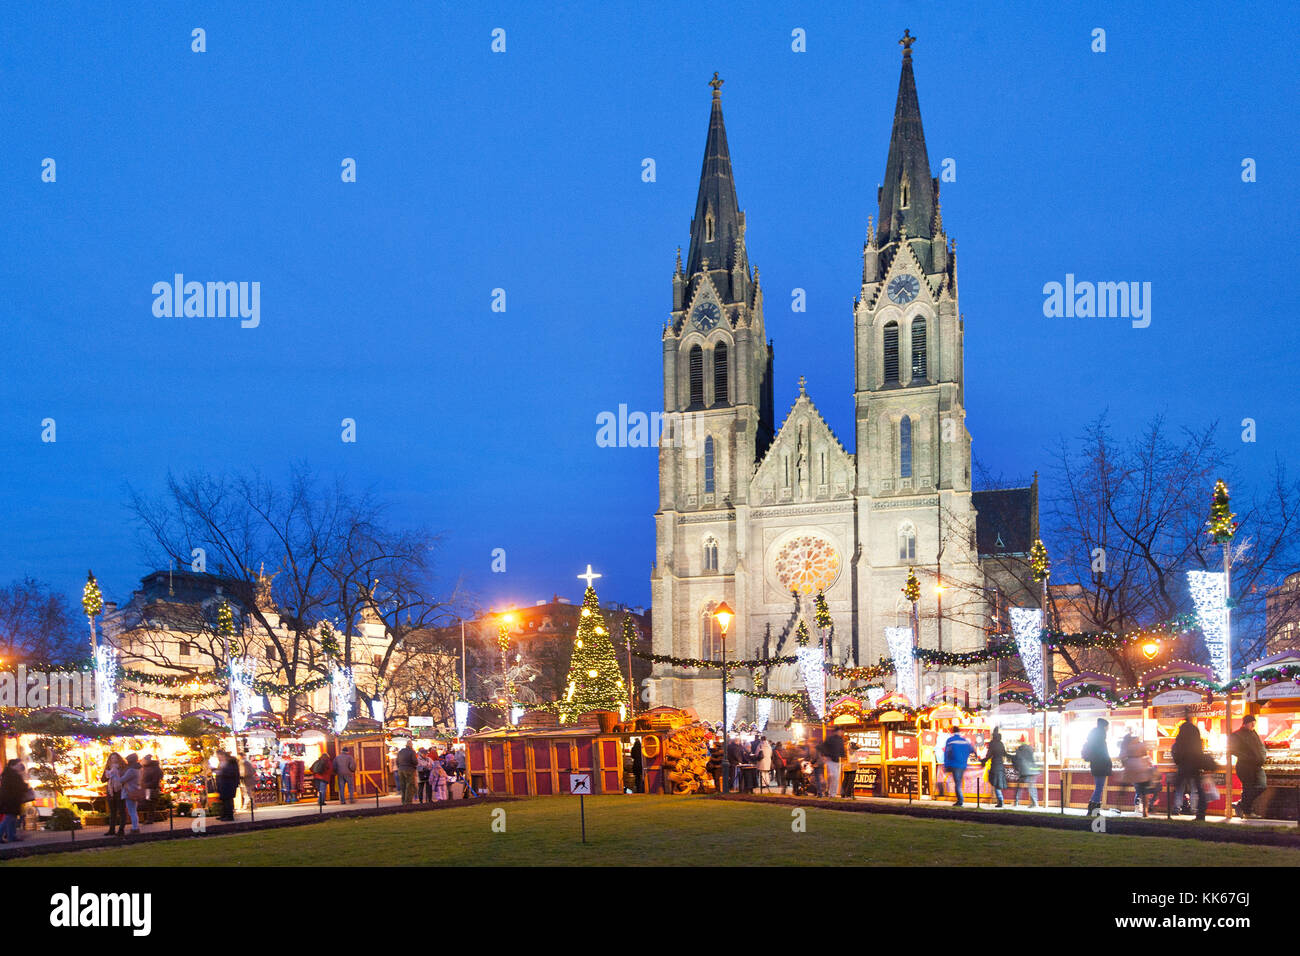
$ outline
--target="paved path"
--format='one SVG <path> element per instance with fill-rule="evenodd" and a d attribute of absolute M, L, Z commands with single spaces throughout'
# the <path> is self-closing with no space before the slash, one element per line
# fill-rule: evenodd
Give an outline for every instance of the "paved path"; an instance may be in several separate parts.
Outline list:
<path fill-rule="evenodd" d="M 332 800 L 320 808 L 314 799 L 292 804 L 259 805 L 252 814 L 247 810 L 236 812 L 234 821 L 221 821 L 213 816 L 187 818 L 177 817 L 157 823 L 141 823 L 141 834 L 128 834 L 125 843 L 151 835 L 157 838 L 168 831 L 219 833 L 223 829 L 235 826 L 239 829 L 247 829 L 247 824 L 307 822 L 348 811 L 374 810 L 401 811 L 400 795 L 392 794 L 385 796 L 358 797 L 356 802 L 344 805 Z M 54 844 L 81 844 L 100 846 L 108 841 L 107 826 L 68 831 L 27 830 L 21 832 L 22 839 L 16 844 L 0 844 L 0 859 L 26 848 Z"/>

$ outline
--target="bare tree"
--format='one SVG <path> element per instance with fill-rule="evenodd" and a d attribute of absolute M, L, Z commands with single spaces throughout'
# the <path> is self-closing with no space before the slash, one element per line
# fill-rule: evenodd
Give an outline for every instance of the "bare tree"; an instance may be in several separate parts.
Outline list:
<path fill-rule="evenodd" d="M 30 577 L 25 577 L 0 588 L 0 655 L 7 664 L 16 663 L 66 664 L 88 655 L 85 620 L 66 597 L 53 591 L 49 586 Z"/>

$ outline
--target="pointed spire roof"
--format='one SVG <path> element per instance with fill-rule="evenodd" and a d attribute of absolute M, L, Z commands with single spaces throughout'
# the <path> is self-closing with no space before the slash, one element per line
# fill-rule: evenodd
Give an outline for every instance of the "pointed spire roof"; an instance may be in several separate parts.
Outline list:
<path fill-rule="evenodd" d="M 745 255 L 741 238 L 743 217 L 739 210 L 721 105 L 720 93 L 723 82 L 716 72 L 709 84 L 713 89 L 712 107 L 695 211 L 691 226 L 691 235 L 685 275 L 693 276 L 703 268 L 706 259 L 710 270 L 731 270 L 736 252 Z"/>
<path fill-rule="evenodd" d="M 906 31 L 900 42 L 903 48 L 902 65 L 895 113 L 884 182 L 879 191 L 879 214 L 878 243 L 881 247 L 899 239 L 900 227 L 905 226 L 907 236 L 914 239 L 931 239 L 937 201 L 937 189 L 930 170 L 912 64 L 911 47 L 916 38 Z"/>

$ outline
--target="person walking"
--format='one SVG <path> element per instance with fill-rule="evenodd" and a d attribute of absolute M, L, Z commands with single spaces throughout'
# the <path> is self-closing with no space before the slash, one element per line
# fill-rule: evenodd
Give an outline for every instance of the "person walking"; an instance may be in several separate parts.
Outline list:
<path fill-rule="evenodd" d="M 1197 795 L 1196 820 L 1204 822 L 1206 814 L 1206 800 L 1201 776 L 1206 771 L 1206 757 L 1200 731 L 1192 720 L 1190 709 L 1185 715 L 1184 721 L 1179 727 L 1171 752 L 1176 768 L 1175 788 L 1178 794 L 1194 789 Z"/>
<path fill-rule="evenodd" d="M 431 799 L 435 802 L 448 800 L 448 775 L 441 760 L 434 760 L 430 774 L 429 787 L 431 794 Z"/>
<path fill-rule="evenodd" d="M 824 741 L 814 746 L 808 746 L 807 751 L 807 761 L 808 767 L 807 776 L 811 782 L 811 787 L 814 795 L 820 797 L 826 795 L 825 760 L 823 752 Z"/>
<path fill-rule="evenodd" d="M 771 784 L 772 760 L 772 747 L 765 736 L 760 738 L 757 759 L 757 769 L 760 788 L 766 789 Z"/>
<path fill-rule="evenodd" d="M 786 791 L 787 781 L 786 774 L 787 770 L 785 753 L 780 742 L 773 745 L 770 759 L 775 785 L 779 787 L 783 795 Z"/>
<path fill-rule="evenodd" d="M 1106 780 L 1112 772 L 1113 766 L 1108 747 L 1107 739 L 1109 723 L 1105 718 L 1098 718 L 1096 725 L 1089 734 L 1082 749 L 1081 757 L 1088 762 L 1090 771 L 1094 779 L 1094 789 L 1089 801 L 1087 814 L 1100 813 Z"/>
<path fill-rule="evenodd" d="M 126 810 L 122 794 L 122 775 L 126 766 L 125 761 L 118 752 L 111 752 L 107 758 L 104 770 L 101 775 L 101 782 L 105 783 L 108 815 L 108 828 L 107 835 L 125 835 Z"/>
<path fill-rule="evenodd" d="M 241 792 L 245 802 L 245 808 L 254 807 L 255 795 L 258 779 L 258 770 L 246 753 L 240 762 L 241 772 Z"/>
<path fill-rule="evenodd" d="M 397 772 L 402 805 L 408 805 L 412 803 L 414 796 L 415 775 L 418 765 L 418 757 L 410 739 L 406 744 L 397 754 L 395 764 Z"/>
<path fill-rule="evenodd" d="M 22 817 L 24 804 L 34 798 L 34 793 L 30 789 L 23 774 L 24 767 L 20 759 L 10 759 L 0 776 L 0 814 L 3 818 L 3 823 L 0 827 L 0 842 L 14 842 L 18 840 L 17 831 L 18 824 Z"/>
<path fill-rule="evenodd" d="M 1154 782 L 1155 770 L 1149 756 L 1145 742 L 1138 738 L 1130 728 L 1121 742 L 1119 754 L 1124 772 L 1126 781 L 1134 786 L 1136 803 L 1139 807 L 1143 816 L 1148 816 L 1155 787 Z"/>
<path fill-rule="evenodd" d="M 310 771 L 316 785 L 318 801 L 318 806 L 323 808 L 328 798 L 329 785 L 333 772 L 333 761 L 327 752 L 323 751 L 312 765 Z"/>
<path fill-rule="evenodd" d="M 740 792 L 743 779 L 742 767 L 747 761 L 747 755 L 743 746 L 736 738 L 732 737 L 729 741 L 726 750 L 727 761 L 731 775 L 730 786 L 731 792 Z"/>
<path fill-rule="evenodd" d="M 145 793 L 145 801 L 149 803 L 148 809 L 155 809 L 155 802 L 161 794 L 163 775 L 161 765 L 153 755 L 148 754 L 143 757 L 141 772 L 141 780 Z"/>
<path fill-rule="evenodd" d="M 1036 785 L 1040 771 L 1035 759 L 1034 750 L 1028 742 L 1024 742 L 1017 748 L 1012 757 L 1014 766 L 1019 780 L 1019 786 L 1016 791 L 1012 809 L 1018 807 L 1021 789 L 1027 791 L 1029 808 L 1037 809 L 1039 804 L 1036 793 Z"/>
<path fill-rule="evenodd" d="M 1266 760 L 1266 748 L 1256 729 L 1256 719 L 1254 715 L 1246 714 L 1241 727 L 1229 736 L 1229 760 L 1236 755 L 1236 775 L 1242 785 L 1241 797 L 1234 809 L 1241 817 L 1254 817 L 1253 806 L 1255 801 L 1267 786 L 1267 779 L 1263 768 Z"/>
<path fill-rule="evenodd" d="M 721 792 L 721 772 L 722 762 L 721 749 L 720 745 L 715 744 L 709 748 L 709 755 L 706 762 L 706 771 L 713 780 L 717 792 Z"/>
<path fill-rule="evenodd" d="M 239 788 L 241 775 L 239 762 L 235 756 L 224 751 L 218 751 L 218 765 L 216 777 L 217 790 L 221 803 L 221 812 L 219 819 L 223 821 L 234 821 L 235 798 Z"/>
<path fill-rule="evenodd" d="M 956 798 L 956 806 L 960 807 L 964 806 L 964 778 L 971 754 L 974 752 L 974 747 L 963 737 L 958 729 L 954 728 L 944 747 L 944 767 L 946 772 L 952 776 L 954 785 L 954 791 Z"/>
<path fill-rule="evenodd" d="M 138 809 L 139 804 L 145 797 L 146 792 L 142 784 L 142 770 L 137 753 L 132 753 L 127 756 L 124 770 L 121 775 L 121 786 L 126 812 L 131 824 L 131 833 L 135 834 L 140 832 Z"/>
<path fill-rule="evenodd" d="M 280 761 L 279 777 L 282 803 L 287 804 L 296 802 L 296 797 L 293 791 L 292 783 L 293 771 L 292 762 L 287 757 L 281 756 Z"/>
<path fill-rule="evenodd" d="M 355 804 L 356 800 L 355 782 L 356 764 L 351 746 L 344 746 L 334 761 L 334 770 L 337 781 L 337 785 L 340 804 L 348 803 Z"/>
<path fill-rule="evenodd" d="M 424 803 L 429 801 L 429 780 L 433 762 L 427 750 L 422 748 L 417 753 L 416 777 L 417 781 L 417 794 L 415 799 L 417 803 Z"/>
<path fill-rule="evenodd" d="M 984 757 L 981 762 L 981 766 L 988 765 L 988 782 L 996 797 L 996 808 L 1004 808 L 1003 792 L 1008 784 L 1005 769 L 1006 749 L 1000 733 L 1000 728 L 995 726 Z"/>
<path fill-rule="evenodd" d="M 630 752 L 631 760 L 631 766 L 634 783 L 634 792 L 639 793 L 643 792 L 643 783 L 644 765 L 641 742 L 639 737 L 634 742 Z"/>
<path fill-rule="evenodd" d="M 839 798 L 841 788 L 841 768 L 847 754 L 847 750 L 842 733 L 834 726 L 832 731 L 825 741 L 824 753 L 826 778 L 828 786 L 828 796 L 832 798 Z"/>

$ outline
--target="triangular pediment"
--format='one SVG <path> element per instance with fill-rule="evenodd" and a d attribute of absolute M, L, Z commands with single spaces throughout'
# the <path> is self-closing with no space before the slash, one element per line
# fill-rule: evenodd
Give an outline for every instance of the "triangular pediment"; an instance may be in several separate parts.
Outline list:
<path fill-rule="evenodd" d="M 855 477 L 854 457 L 847 452 L 806 393 L 802 390 L 756 469 L 751 484 L 751 500 L 760 504 L 816 500 L 852 495 Z"/>

